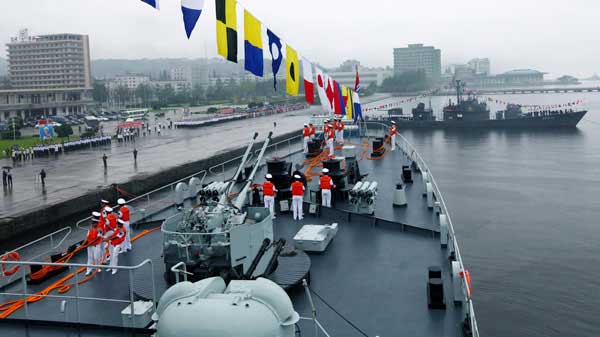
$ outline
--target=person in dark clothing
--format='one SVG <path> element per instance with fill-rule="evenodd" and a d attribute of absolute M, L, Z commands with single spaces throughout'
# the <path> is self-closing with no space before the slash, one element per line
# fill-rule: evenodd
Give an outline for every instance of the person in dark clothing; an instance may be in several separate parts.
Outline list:
<path fill-rule="evenodd" d="M 7 175 L 8 177 L 7 171 L 8 170 L 4 169 L 2 171 L 2 178 L 3 186 L 6 186 L 7 184 Z"/>
<path fill-rule="evenodd" d="M 105 153 L 104 153 L 102 158 L 103 162 L 104 169 L 108 168 L 107 167 L 107 157 Z"/>
<path fill-rule="evenodd" d="M 46 173 L 44 169 L 41 169 L 40 173 L 40 177 L 42 185 L 46 184 L 45 183 Z"/>
<path fill-rule="evenodd" d="M 8 170 L 7 177 L 7 183 L 9 188 L 12 188 L 13 187 L 12 174 L 10 171 L 11 170 Z"/>
<path fill-rule="evenodd" d="M 138 152 L 136 148 L 134 148 L 133 153 L 134 161 L 137 161 L 137 156 Z"/>

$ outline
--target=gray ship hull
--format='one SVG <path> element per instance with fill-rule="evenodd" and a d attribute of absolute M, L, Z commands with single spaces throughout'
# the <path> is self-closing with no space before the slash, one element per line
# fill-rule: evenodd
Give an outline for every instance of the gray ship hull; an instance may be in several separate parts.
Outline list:
<path fill-rule="evenodd" d="M 534 129 L 539 128 L 576 127 L 579 122 L 585 115 L 588 111 L 579 111 L 571 113 L 545 116 L 495 120 L 457 121 L 430 121 L 408 120 L 393 117 L 383 121 L 388 122 L 392 120 L 396 121 L 398 128 L 403 129 L 452 129 L 495 128 L 500 129 L 521 128 L 519 129 L 528 128 Z"/>

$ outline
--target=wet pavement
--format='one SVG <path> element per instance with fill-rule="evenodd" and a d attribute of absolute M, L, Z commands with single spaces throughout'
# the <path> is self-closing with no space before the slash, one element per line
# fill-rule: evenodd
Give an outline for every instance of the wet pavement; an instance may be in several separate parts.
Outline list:
<path fill-rule="evenodd" d="M 235 121 L 194 129 L 167 129 L 159 136 L 154 132 L 147 136 L 138 138 L 135 143 L 138 153 L 137 164 L 133 159 L 134 143 L 118 143 L 115 139 L 111 145 L 85 150 L 79 150 L 62 155 L 57 158 L 41 158 L 13 164 L 11 159 L 0 160 L 0 166 L 13 166 L 13 189 L 3 188 L 0 201 L 0 218 L 9 217 L 28 212 L 33 209 L 61 202 L 100 188 L 107 187 L 114 183 L 123 183 L 138 175 L 152 174 L 179 165 L 211 157 L 221 151 L 240 147 L 248 143 L 255 131 L 259 133 L 259 140 L 264 139 L 273 128 L 273 122 L 277 123 L 274 136 L 298 130 L 308 121 L 309 116 L 320 112 L 319 106 L 314 106 L 309 109 L 256 118 Z M 36 178 L 43 167 L 47 174 L 45 186 L 38 182 Z M 105 152 L 107 156 L 108 168 L 104 170 L 101 158 Z M 372 96 L 371 100 L 381 98 Z"/>

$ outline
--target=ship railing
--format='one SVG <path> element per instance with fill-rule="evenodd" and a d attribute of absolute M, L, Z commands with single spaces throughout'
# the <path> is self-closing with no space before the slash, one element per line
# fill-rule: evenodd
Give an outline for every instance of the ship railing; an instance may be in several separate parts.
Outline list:
<path fill-rule="evenodd" d="M 466 271 L 460 251 L 455 230 L 443 196 L 434 178 L 431 170 L 425 161 L 409 141 L 401 134 L 397 134 L 396 140 L 396 144 L 411 160 L 417 164 L 421 172 L 428 172 L 428 181 L 431 183 L 434 197 L 437 202 L 439 202 L 440 214 L 445 214 L 448 222 L 448 235 L 455 253 L 455 258 L 459 265 L 461 271 Z M 471 290 L 466 277 L 462 277 L 461 283 L 464 296 L 464 302 L 466 302 L 466 313 L 468 313 L 470 318 L 471 329 L 473 336 L 478 337 L 479 335 L 473 303 L 470 296 Z M 390 126 L 383 123 L 375 122 L 369 122 L 370 125 L 374 125 L 381 128 L 371 128 L 370 131 L 379 131 L 385 134 Z"/>
<path fill-rule="evenodd" d="M 297 135 L 280 141 L 267 146 L 265 154 L 274 157 L 284 158 L 301 151 L 300 149 L 293 150 L 293 144 L 302 140 L 302 135 Z M 224 162 L 213 166 L 208 169 L 208 173 L 212 176 L 224 176 L 226 172 L 226 168 L 234 165 L 242 159 L 244 155 L 240 155 Z M 260 153 L 261 149 L 259 148 L 250 153 L 248 160 L 250 162 Z"/>
<path fill-rule="evenodd" d="M 128 317 L 132 323 L 128 327 L 134 326 L 135 313 L 136 299 L 134 292 L 135 286 L 135 282 L 134 273 L 148 264 L 151 272 L 152 296 L 152 302 L 153 312 L 156 308 L 157 300 L 156 294 L 154 266 L 151 259 L 147 259 L 134 266 L 118 266 L 66 263 L 39 262 L 33 261 L 3 261 L 10 268 L 19 267 L 20 271 L 18 274 L 21 281 L 22 288 L 16 289 L 11 289 L 11 291 L 0 292 L 1 297 L 23 301 L 24 318 L 27 320 L 43 320 L 47 317 L 32 317 L 29 308 L 28 300 L 32 301 L 36 301 L 40 299 L 53 299 L 60 300 L 60 310 L 65 314 L 65 322 L 72 323 L 72 317 L 67 321 L 68 312 L 67 306 L 69 300 L 73 300 L 75 304 L 76 319 L 76 323 L 86 323 L 101 324 L 104 322 L 85 322 L 81 320 L 82 304 L 83 301 L 90 301 L 95 303 L 93 307 L 95 311 L 101 311 L 99 305 L 103 304 L 109 307 L 109 310 L 119 310 L 120 312 L 126 307 L 117 307 L 117 303 L 126 304 L 129 308 L 130 312 Z M 83 296 L 81 289 L 84 277 L 86 277 L 79 274 L 84 272 L 87 268 L 96 269 L 102 269 L 104 273 L 109 273 L 111 269 L 116 269 L 122 272 L 126 270 L 128 277 L 128 298 L 112 298 L 97 296 Z M 68 283 L 65 281 L 63 286 L 56 289 L 64 289 L 67 285 L 74 289 L 74 295 L 63 294 L 59 291 L 55 294 L 49 294 L 29 292 L 33 287 L 29 286 L 27 282 L 27 276 L 32 266 L 41 267 L 63 267 L 68 269 L 68 272 L 73 274 L 72 283 Z"/>
<path fill-rule="evenodd" d="M 42 256 L 47 256 L 49 252 L 53 251 L 60 247 L 70 235 L 73 230 L 69 227 L 65 227 L 60 229 L 12 250 L 6 252 L 0 256 L 0 261 L 11 260 L 15 259 L 27 261 L 32 261 L 38 259 Z M 18 272 L 11 275 L 7 275 L 3 271 L 0 275 L 0 288 L 1 288 L 16 281 L 19 277 Z M 8 270 L 10 268 L 4 268 Z"/>
<path fill-rule="evenodd" d="M 130 209 L 131 218 L 130 222 L 133 223 L 147 220 L 147 217 L 171 206 L 175 204 L 175 200 L 173 198 L 176 186 L 182 182 L 187 183 L 193 178 L 199 178 L 201 186 L 208 174 L 208 170 L 202 170 L 200 171 L 158 188 L 138 196 L 135 196 L 127 201 L 127 204 Z M 89 216 L 76 222 L 76 227 L 83 230 L 87 230 L 91 216 Z M 119 207 L 116 205 L 112 207 Z"/>

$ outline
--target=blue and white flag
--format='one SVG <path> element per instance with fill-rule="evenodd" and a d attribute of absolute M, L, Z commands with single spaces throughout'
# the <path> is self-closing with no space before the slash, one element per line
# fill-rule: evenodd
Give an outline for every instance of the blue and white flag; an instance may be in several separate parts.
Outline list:
<path fill-rule="evenodd" d="M 160 9 L 159 6 L 159 0 L 140 0 L 143 2 L 151 6 L 156 9 Z"/>
<path fill-rule="evenodd" d="M 188 39 L 189 39 L 196 24 L 200 16 L 204 6 L 204 0 L 182 0 L 181 3 L 183 17 L 184 23 L 185 28 Z"/>
<path fill-rule="evenodd" d="M 277 83 L 276 76 L 282 62 L 283 58 L 281 51 L 282 47 L 282 44 L 279 37 L 275 34 L 269 29 L 267 29 L 267 33 L 270 53 L 272 58 L 272 69 L 274 77 L 274 88 L 276 91 L 276 85 Z"/>

